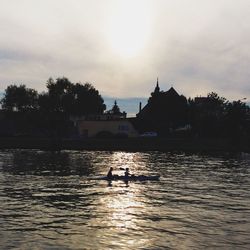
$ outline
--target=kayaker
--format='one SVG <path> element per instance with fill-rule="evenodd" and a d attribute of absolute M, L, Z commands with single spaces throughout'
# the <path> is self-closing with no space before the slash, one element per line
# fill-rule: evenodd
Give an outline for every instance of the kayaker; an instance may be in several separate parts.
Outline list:
<path fill-rule="evenodd" d="M 112 179 L 113 177 L 113 173 L 112 175 L 113 168 L 111 166 L 107 174 L 107 178 Z"/>
<path fill-rule="evenodd" d="M 130 174 L 129 172 L 129 168 L 126 168 L 124 174 L 125 178 L 128 178 Z"/>

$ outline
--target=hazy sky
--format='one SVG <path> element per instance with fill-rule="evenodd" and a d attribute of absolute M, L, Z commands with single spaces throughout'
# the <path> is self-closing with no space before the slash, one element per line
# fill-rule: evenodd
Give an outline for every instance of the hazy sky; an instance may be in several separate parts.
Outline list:
<path fill-rule="evenodd" d="M 179 93 L 189 96 L 205 95 L 209 92 L 214 91 L 220 95 L 230 99 L 250 98 L 250 0 L 0 0 L 0 91 L 4 90 L 6 86 L 13 83 L 17 84 L 22 83 L 39 91 L 45 90 L 45 83 L 50 76 L 54 78 L 65 76 L 74 82 L 90 82 L 99 90 L 102 95 L 116 97 L 148 97 L 155 86 L 157 76 L 162 89 L 166 90 L 173 85 Z"/>

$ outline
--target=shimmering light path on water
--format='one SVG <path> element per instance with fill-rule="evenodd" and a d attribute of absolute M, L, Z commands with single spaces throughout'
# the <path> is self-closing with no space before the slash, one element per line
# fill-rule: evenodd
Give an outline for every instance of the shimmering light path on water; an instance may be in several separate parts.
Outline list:
<path fill-rule="evenodd" d="M 70 151 L 54 152 L 47 152 L 32 150 L 16 150 L 12 151 L 0 151 L 0 249 L 202 249 L 206 248 L 215 249 L 250 249 L 250 155 L 246 154 L 233 155 L 205 155 L 151 152 L 143 153 L 103 152 Z M 109 182 L 102 180 L 91 180 L 91 176 L 105 175 L 111 165 L 117 174 L 124 174 L 119 168 L 129 167 L 133 173 L 149 175 L 161 174 L 160 181 L 129 182 L 117 181 Z"/>

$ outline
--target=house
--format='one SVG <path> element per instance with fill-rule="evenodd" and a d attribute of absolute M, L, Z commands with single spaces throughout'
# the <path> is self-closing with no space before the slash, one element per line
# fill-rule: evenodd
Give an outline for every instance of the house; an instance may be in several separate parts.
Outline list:
<path fill-rule="evenodd" d="M 120 112 L 119 108 L 115 102 L 113 109 L 103 114 L 95 115 L 91 115 L 79 117 L 71 117 L 71 119 L 74 123 L 74 125 L 77 130 L 79 136 L 84 138 L 97 137 L 137 137 L 138 133 L 135 129 L 132 123 L 126 117 L 126 112 Z"/>

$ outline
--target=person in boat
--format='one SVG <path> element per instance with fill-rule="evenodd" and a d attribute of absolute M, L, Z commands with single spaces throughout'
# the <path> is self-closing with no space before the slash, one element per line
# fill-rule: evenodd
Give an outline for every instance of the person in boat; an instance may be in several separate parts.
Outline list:
<path fill-rule="evenodd" d="M 124 174 L 125 178 L 128 178 L 130 176 L 129 169 L 130 168 L 126 168 Z"/>
<path fill-rule="evenodd" d="M 113 168 L 111 166 L 107 174 L 107 178 L 112 179 L 113 177 L 113 173 L 112 175 Z"/>

